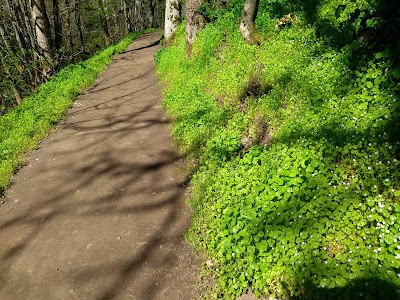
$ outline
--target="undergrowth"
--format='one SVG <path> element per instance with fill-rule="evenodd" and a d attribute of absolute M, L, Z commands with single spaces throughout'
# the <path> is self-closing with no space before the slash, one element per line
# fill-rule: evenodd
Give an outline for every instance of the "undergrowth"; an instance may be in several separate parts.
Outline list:
<path fill-rule="evenodd" d="M 40 86 L 35 94 L 24 99 L 21 105 L 4 115 L 0 117 L 0 194 L 2 194 L 9 184 L 11 177 L 17 168 L 19 168 L 23 162 L 23 154 L 27 151 L 36 147 L 39 141 L 43 139 L 54 125 L 65 116 L 66 111 L 81 91 L 90 85 L 112 60 L 115 55 L 125 50 L 128 45 L 140 34 L 132 32 L 116 45 L 112 45 L 99 52 L 91 58 L 83 62 L 70 65 L 61 70 L 58 74 L 45 83 Z"/>
<path fill-rule="evenodd" d="M 264 36 L 259 45 L 244 45 L 238 29 L 240 9 L 233 4 L 224 12 L 211 14 L 214 21 L 198 34 L 191 59 L 185 59 L 184 23 L 178 30 L 175 41 L 170 47 L 159 51 L 156 57 L 159 76 L 166 85 L 164 104 L 174 119 L 173 135 L 187 157 L 193 171 L 191 204 L 194 209 L 194 217 L 188 239 L 209 257 L 208 271 L 217 275 L 218 280 L 209 292 L 208 297 L 231 299 L 246 292 L 250 287 L 255 294 L 282 298 L 339 299 L 400 299 L 400 203 L 399 70 L 397 66 L 400 43 L 360 42 L 362 18 L 377 8 L 378 2 L 366 1 L 370 6 L 354 17 L 357 7 L 350 1 L 323 1 L 313 8 L 313 1 L 266 1 L 260 5 L 256 26 Z M 296 11 L 298 22 L 274 31 L 274 24 L 282 15 Z M 378 28 L 370 17 L 368 28 Z"/>

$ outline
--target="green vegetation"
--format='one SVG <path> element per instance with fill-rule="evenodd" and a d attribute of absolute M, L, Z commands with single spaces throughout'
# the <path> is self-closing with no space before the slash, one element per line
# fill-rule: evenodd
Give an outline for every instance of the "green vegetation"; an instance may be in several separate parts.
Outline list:
<path fill-rule="evenodd" d="M 159 77 L 167 84 L 164 103 L 174 119 L 173 135 L 192 164 L 192 200 L 194 219 L 188 236 L 196 247 L 205 252 L 212 264 L 207 270 L 218 276 L 210 292 L 214 297 L 231 299 L 252 289 L 255 294 L 282 298 L 343 299 L 400 299 L 400 141 L 399 130 L 400 94 L 398 56 L 400 45 L 398 40 L 385 40 L 385 31 L 380 31 L 386 20 L 373 16 L 385 3 L 370 1 L 284 1 L 268 0 L 261 3 L 257 19 L 257 27 L 263 38 L 259 45 L 244 45 L 238 27 L 242 1 L 231 1 L 229 6 L 216 12 L 206 5 L 201 9 L 214 21 L 201 31 L 194 45 L 191 59 L 185 60 L 184 24 L 179 28 L 174 44 L 156 55 Z M 294 12 L 298 19 L 277 30 L 273 28 L 282 16 Z"/>
<path fill-rule="evenodd" d="M 47 82 L 41 85 L 35 94 L 24 99 L 23 103 L 15 109 L 0 117 L 0 193 L 7 187 L 13 174 L 23 161 L 23 154 L 27 151 L 36 147 L 39 141 L 45 137 L 53 126 L 61 119 L 65 116 L 66 111 L 71 105 L 73 101 L 84 88 L 88 87 L 113 59 L 114 55 L 121 52 L 140 34 L 136 33 L 131 33 L 124 38 L 120 43 L 110 46 L 99 52 L 93 57 L 83 62 L 67 66 Z"/>

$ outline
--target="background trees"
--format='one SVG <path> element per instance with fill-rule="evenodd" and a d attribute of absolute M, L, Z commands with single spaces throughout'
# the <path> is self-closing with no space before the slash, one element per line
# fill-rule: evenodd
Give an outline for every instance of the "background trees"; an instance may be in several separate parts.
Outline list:
<path fill-rule="evenodd" d="M 0 6 L 0 115 L 5 113 L 8 109 L 15 106 L 21 101 L 22 97 L 30 93 L 41 83 L 45 81 L 61 67 L 69 63 L 81 60 L 110 43 L 118 41 L 128 32 L 141 30 L 152 27 L 162 27 L 164 19 L 165 0 L 140 1 L 136 0 L 1 0 Z"/>

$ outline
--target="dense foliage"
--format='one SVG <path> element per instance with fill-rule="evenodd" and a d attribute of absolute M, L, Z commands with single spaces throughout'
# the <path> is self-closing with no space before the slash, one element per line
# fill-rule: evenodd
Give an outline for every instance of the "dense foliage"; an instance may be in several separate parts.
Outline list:
<path fill-rule="evenodd" d="M 62 70 L 48 82 L 41 85 L 35 94 L 27 97 L 20 106 L 0 117 L 0 195 L 8 185 L 11 177 L 16 169 L 20 166 L 23 161 L 23 155 L 26 151 L 35 147 L 39 141 L 45 137 L 51 127 L 64 117 L 66 111 L 71 105 L 76 96 L 85 88 L 94 82 L 96 78 L 105 68 L 116 54 L 124 50 L 138 34 L 136 33 L 131 33 L 123 39 L 120 43 L 110 46 L 99 52 L 91 58 L 83 62 L 70 65 Z"/>
<path fill-rule="evenodd" d="M 220 2 L 218 7 L 211 1 L 205 2 L 201 9 L 212 23 L 199 33 L 191 59 L 185 60 L 184 27 L 178 30 L 175 44 L 159 52 L 156 58 L 160 77 L 167 85 L 164 103 L 174 119 L 173 132 L 176 140 L 192 163 L 192 203 L 195 215 L 189 236 L 190 240 L 209 257 L 208 270 L 217 275 L 217 283 L 210 291 L 215 297 L 232 298 L 244 293 L 250 288 L 258 295 L 286 298 L 400 299 L 400 158 L 399 113 L 400 109 L 399 60 L 400 41 L 393 37 L 391 30 L 397 30 L 399 21 L 394 1 L 270 1 L 261 1 L 257 22 L 261 38 L 259 45 L 245 45 L 238 29 L 242 1 Z M 275 30 L 275 24 L 284 14 L 295 13 L 296 18 Z"/>

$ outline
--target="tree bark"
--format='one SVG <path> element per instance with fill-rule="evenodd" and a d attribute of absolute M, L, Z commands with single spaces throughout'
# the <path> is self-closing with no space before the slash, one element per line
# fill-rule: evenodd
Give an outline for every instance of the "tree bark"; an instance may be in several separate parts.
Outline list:
<path fill-rule="evenodd" d="M 3 23 L 0 22 L 0 36 L 8 52 L 13 53 L 13 50 L 10 42 L 6 34 L 6 31 Z"/>
<path fill-rule="evenodd" d="M 35 25 L 36 37 L 37 44 L 39 48 L 40 54 L 46 58 L 49 63 L 53 63 L 54 58 L 52 44 L 49 21 L 45 5 L 44 0 L 31 0 L 32 17 Z"/>
<path fill-rule="evenodd" d="M 123 0 L 123 7 L 126 27 L 126 31 L 127 33 L 132 31 L 132 27 L 131 16 L 130 7 L 128 5 L 126 0 Z"/>
<path fill-rule="evenodd" d="M 243 8 L 242 12 L 242 16 L 240 26 L 240 30 L 244 40 L 247 43 L 255 43 L 256 41 L 256 31 L 254 23 L 257 15 L 259 3 L 259 0 L 245 0 L 244 8 Z"/>
<path fill-rule="evenodd" d="M 143 29 L 144 25 L 143 26 L 144 22 L 143 21 L 144 19 L 142 15 L 142 5 L 140 0 L 134 0 L 134 15 L 135 21 L 134 25 L 135 27 L 135 31 L 140 31 Z"/>
<path fill-rule="evenodd" d="M 186 36 L 186 57 L 189 57 L 191 53 L 192 45 L 196 37 L 197 33 L 200 29 L 204 27 L 205 23 L 205 18 L 197 11 L 201 3 L 200 0 L 186 0 L 186 26 L 185 30 Z"/>
<path fill-rule="evenodd" d="M 149 21 L 149 25 L 151 28 L 155 28 L 155 21 L 156 15 L 155 17 L 156 11 L 156 1 L 154 0 L 150 0 L 150 10 Z"/>
<path fill-rule="evenodd" d="M 54 47 L 55 51 L 59 51 L 61 49 L 63 40 L 63 32 L 62 21 L 60 15 L 59 5 L 58 0 L 53 0 L 53 12 L 54 30 L 54 34 L 55 32 L 54 39 Z"/>
<path fill-rule="evenodd" d="M 22 54 L 22 56 L 26 56 L 25 55 L 26 46 L 24 42 L 21 38 L 21 28 L 20 30 L 18 19 L 15 12 L 14 5 L 12 1 L 6 0 L 5 2 L 9 11 L 11 18 L 11 24 L 13 28 L 14 34 L 18 45 Z"/>
<path fill-rule="evenodd" d="M 75 0 L 75 10 L 74 8 L 75 17 L 76 25 L 77 23 L 78 33 L 79 39 L 81 43 L 81 49 L 84 53 L 85 51 L 85 45 L 83 33 L 82 25 L 80 17 L 80 0 Z"/>
<path fill-rule="evenodd" d="M 26 32 L 27 36 L 28 35 L 30 46 L 32 50 L 36 50 L 36 45 L 34 37 L 34 31 L 32 23 L 31 12 L 30 12 L 26 2 L 21 0 L 18 0 L 21 15 L 22 15 L 24 21 Z M 35 58 L 34 54 L 32 58 Z"/>
<path fill-rule="evenodd" d="M 100 18 L 103 35 L 107 46 L 108 45 L 111 43 L 111 37 L 107 21 L 106 14 L 104 6 L 103 0 L 97 0 L 100 12 Z"/>
<path fill-rule="evenodd" d="M 165 45 L 169 46 L 168 45 L 171 41 L 176 30 L 181 20 L 181 4 L 180 0 L 166 0 L 165 17 L 165 32 L 164 36 L 165 40 Z"/>
<path fill-rule="evenodd" d="M 74 42 L 72 36 L 71 17 L 71 11 L 72 11 L 70 2 L 69 0 L 65 0 L 66 18 L 66 34 L 70 49 L 71 52 L 73 52 L 74 46 Z"/>

